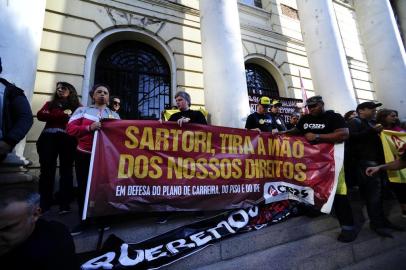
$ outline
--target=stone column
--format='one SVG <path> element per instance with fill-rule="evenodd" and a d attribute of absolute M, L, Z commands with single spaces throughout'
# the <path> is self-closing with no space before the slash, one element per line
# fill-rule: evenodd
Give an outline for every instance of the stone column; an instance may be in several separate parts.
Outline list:
<path fill-rule="evenodd" d="M 342 42 L 339 35 L 338 27 L 334 13 L 331 0 L 297 0 L 301 28 L 310 68 L 312 79 L 316 94 L 323 96 L 326 109 L 332 109 L 341 113 L 355 109 L 356 105 L 354 90 L 351 82 L 351 78 Z"/>
<path fill-rule="evenodd" d="M 31 101 L 33 93 L 37 66 L 37 62 L 40 46 L 42 34 L 45 12 L 46 0 L 0 0 L 0 56 L 2 59 L 3 72 L 0 76 L 24 90 L 29 101 Z M 24 180 L 30 179 L 31 176 L 24 174 L 24 169 L 20 166 L 28 163 L 23 156 L 25 142 L 20 142 L 12 153 L 10 153 L 0 166 L 0 177 L 2 182 L 13 181 L 18 178 Z"/>
<path fill-rule="evenodd" d="M 210 114 L 211 124 L 215 125 L 240 128 L 244 127 L 246 118 L 249 113 L 249 104 L 246 80 L 244 61 L 239 19 L 237 0 L 200 0 L 200 12 L 203 62 L 205 97 L 205 105 Z"/>
<path fill-rule="evenodd" d="M 406 49 L 406 1 L 402 0 L 397 0 L 395 1 L 394 2 L 394 8 L 396 9 L 398 17 L 398 21 L 400 29 L 402 41 L 403 41 L 404 48 Z"/>
<path fill-rule="evenodd" d="M 390 108 L 398 110 L 401 118 L 406 119 L 406 59 L 405 52 L 395 20 L 392 9 L 388 0 L 364 0 L 362 1 L 354 1 L 354 4 L 361 36 L 366 54 L 369 67 L 376 95 L 377 100 L 383 103 L 383 107 Z"/>

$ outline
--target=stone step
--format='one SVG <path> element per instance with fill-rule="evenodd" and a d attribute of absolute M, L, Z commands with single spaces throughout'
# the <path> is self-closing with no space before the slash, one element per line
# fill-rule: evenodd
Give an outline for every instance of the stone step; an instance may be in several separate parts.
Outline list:
<path fill-rule="evenodd" d="M 367 228 L 363 228 L 356 241 L 347 244 L 336 241 L 336 237 L 339 231 L 338 227 L 330 230 L 324 231 L 295 241 L 291 241 L 252 253 L 248 252 L 232 258 L 222 251 L 234 247 L 233 238 L 219 243 L 216 249 L 209 247 L 203 251 L 207 254 L 193 255 L 182 261 L 177 262 L 164 269 L 189 269 L 208 270 L 214 269 L 218 270 L 235 269 L 296 269 L 300 270 L 309 269 L 337 269 L 363 262 L 367 266 L 367 261 L 371 258 L 376 258 L 405 245 L 406 241 L 406 232 L 394 232 L 394 239 L 381 238 Z M 220 257 L 216 263 L 207 263 L 206 256 L 216 257 L 216 255 Z M 398 224 L 406 225 L 406 219 L 397 218 L 392 221 Z M 404 266 L 406 262 L 406 257 L 397 258 L 397 263 L 402 262 Z M 255 239 L 253 239 L 251 245 L 255 245 Z M 381 258 L 382 262 L 386 259 Z"/>
<path fill-rule="evenodd" d="M 404 242 L 403 245 L 380 254 L 369 258 L 352 265 L 343 268 L 343 270 L 363 270 L 367 269 L 372 270 L 379 270 L 383 269 L 394 270 L 404 270 L 406 267 L 406 257 L 405 259 L 406 251 L 406 245 Z"/>
<path fill-rule="evenodd" d="M 300 217 L 292 218 L 284 222 L 270 226 L 258 231 L 242 234 L 208 247 L 201 251 L 168 267 L 168 269 L 189 269 L 193 264 L 193 268 L 217 263 L 223 260 L 230 260 L 247 254 L 254 253 L 269 249 L 273 247 L 305 239 L 314 235 L 318 235 L 326 237 L 326 232 L 333 246 L 338 243 L 336 239 L 339 232 L 338 224 L 337 220 L 328 215 L 324 215 L 316 218 Z M 164 224 L 156 224 L 156 216 L 147 213 L 123 217 L 110 217 L 107 223 L 111 223 L 111 229 L 104 234 L 104 240 L 112 232 L 129 243 L 136 243 L 156 236 L 171 230 L 198 221 L 193 213 L 175 213 L 170 216 L 168 222 Z M 93 228 L 80 235 L 74 237 L 77 253 L 95 250 L 99 239 L 99 234 L 96 228 Z M 73 213 L 63 216 L 57 216 L 55 209 L 48 216 L 49 219 L 58 219 L 72 228 L 77 222 L 77 213 Z M 397 202 L 390 201 L 386 203 L 386 212 L 392 217 L 400 216 L 400 211 Z M 357 216 L 365 216 L 362 203 L 353 202 L 353 209 Z M 357 218 L 365 223 L 365 217 Z M 207 217 L 208 215 L 217 213 L 207 213 Z"/>
<path fill-rule="evenodd" d="M 268 227 L 261 230 L 240 235 L 232 238 L 236 241 L 235 245 L 241 247 L 238 251 L 233 250 L 225 251 L 232 256 L 237 256 L 238 252 L 243 253 L 248 251 L 251 252 L 268 247 L 269 242 L 277 244 L 291 241 L 333 228 L 338 226 L 337 220 L 326 215 L 315 218 L 301 217 L 293 218 L 282 223 L 274 225 L 272 231 Z M 104 240 L 108 235 L 113 233 L 124 240 L 129 243 L 136 243 L 156 236 L 177 228 L 197 221 L 193 214 L 180 213 L 172 215 L 166 224 L 156 224 L 156 217 L 138 218 L 134 220 L 124 220 L 120 222 L 112 221 L 111 229 L 105 232 Z M 96 228 L 93 228 L 80 235 L 74 237 L 75 243 L 77 248 L 77 252 L 84 252 L 94 250 L 97 245 L 99 234 Z M 253 246 L 249 245 L 252 237 L 258 239 L 257 245 Z M 263 240 L 263 243 L 258 243 Z"/>

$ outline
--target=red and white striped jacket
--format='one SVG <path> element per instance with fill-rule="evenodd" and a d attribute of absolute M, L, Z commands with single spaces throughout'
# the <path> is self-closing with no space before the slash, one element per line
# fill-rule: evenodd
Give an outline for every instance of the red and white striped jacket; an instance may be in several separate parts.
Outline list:
<path fill-rule="evenodd" d="M 68 134 L 77 138 L 78 140 L 78 144 L 77 149 L 82 152 L 91 153 L 92 149 L 92 145 L 94 132 L 90 130 L 90 125 L 94 122 L 98 122 L 102 119 L 120 119 L 119 115 L 111 110 L 107 106 L 105 109 L 101 110 L 93 106 L 87 107 L 80 107 L 73 113 L 68 122 L 66 130 Z"/>

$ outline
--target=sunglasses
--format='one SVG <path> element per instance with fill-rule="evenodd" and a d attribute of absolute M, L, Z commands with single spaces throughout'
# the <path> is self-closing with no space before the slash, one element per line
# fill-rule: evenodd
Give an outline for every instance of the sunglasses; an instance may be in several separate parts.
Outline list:
<path fill-rule="evenodd" d="M 318 104 L 314 104 L 310 105 L 307 105 L 308 109 L 314 108 L 318 106 Z"/>
<path fill-rule="evenodd" d="M 120 105 L 120 102 L 114 101 L 113 100 L 113 105 Z"/>
<path fill-rule="evenodd" d="M 62 87 L 57 87 L 56 90 L 66 91 L 69 90 L 67 87 L 61 86 Z"/>

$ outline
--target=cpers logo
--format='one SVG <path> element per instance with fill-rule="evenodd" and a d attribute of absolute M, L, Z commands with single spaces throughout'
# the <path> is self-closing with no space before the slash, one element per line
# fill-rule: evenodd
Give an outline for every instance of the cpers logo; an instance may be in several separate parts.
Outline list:
<path fill-rule="evenodd" d="M 312 124 L 305 123 L 303 126 L 304 129 L 318 129 L 320 130 L 325 128 L 325 124 L 314 124 L 310 123 Z"/>
<path fill-rule="evenodd" d="M 259 121 L 259 125 L 260 123 L 262 125 L 266 123 L 267 124 L 272 124 L 272 120 L 270 119 L 260 119 Z"/>
<path fill-rule="evenodd" d="M 300 186 L 284 182 L 272 182 L 268 183 L 265 183 L 264 188 L 264 195 L 265 203 L 269 203 L 273 202 L 287 199 L 291 199 L 299 201 L 308 203 L 314 205 L 314 192 L 313 188 Z"/>

